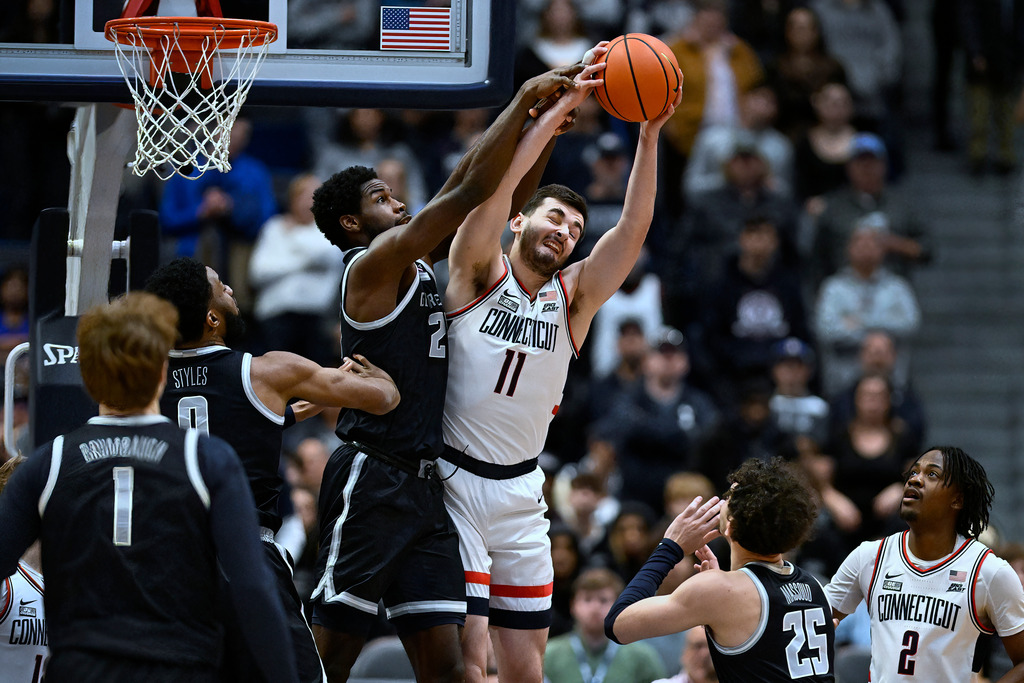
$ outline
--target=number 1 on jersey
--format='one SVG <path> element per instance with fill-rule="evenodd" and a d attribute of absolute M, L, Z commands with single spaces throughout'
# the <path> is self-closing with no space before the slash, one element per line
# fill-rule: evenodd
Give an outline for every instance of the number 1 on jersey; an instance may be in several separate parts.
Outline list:
<path fill-rule="evenodd" d="M 134 467 L 113 467 L 114 488 L 113 543 L 118 546 L 130 546 L 131 544 L 134 473 Z"/>
<path fill-rule="evenodd" d="M 512 397 L 516 389 L 519 377 L 526 358 L 525 352 L 515 352 L 511 349 L 507 349 L 505 359 L 498 379 L 494 389 L 494 393 L 501 394 L 506 382 L 513 360 L 517 358 L 516 364 L 506 393 L 507 396 Z"/>

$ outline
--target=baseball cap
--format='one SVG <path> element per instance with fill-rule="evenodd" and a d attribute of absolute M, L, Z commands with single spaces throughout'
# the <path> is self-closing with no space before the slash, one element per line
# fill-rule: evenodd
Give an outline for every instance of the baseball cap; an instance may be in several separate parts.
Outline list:
<path fill-rule="evenodd" d="M 850 150 L 850 157 L 853 158 L 863 155 L 871 155 L 883 160 L 887 160 L 887 152 L 886 147 L 881 138 L 874 134 L 870 133 L 858 133 L 852 138 Z"/>
<path fill-rule="evenodd" d="M 742 155 L 762 156 L 761 150 L 758 146 L 757 141 L 754 135 L 748 131 L 742 130 L 735 133 L 731 150 L 730 157 L 734 157 Z"/>
<path fill-rule="evenodd" d="M 600 159 L 608 159 L 625 156 L 626 152 L 626 148 L 625 143 L 619 135 L 611 132 L 604 132 L 596 138 L 594 142 L 585 149 L 584 156 L 584 161 L 588 163 L 593 163 Z"/>
<path fill-rule="evenodd" d="M 790 337 L 780 341 L 773 345 L 772 352 L 775 362 L 792 359 L 796 359 L 808 364 L 814 363 L 814 353 L 810 346 L 798 338 L 794 337 Z"/>
<path fill-rule="evenodd" d="M 682 332 L 675 328 L 666 326 L 659 331 L 654 344 L 654 348 L 661 352 L 677 351 L 685 354 L 688 350 L 687 342 Z"/>

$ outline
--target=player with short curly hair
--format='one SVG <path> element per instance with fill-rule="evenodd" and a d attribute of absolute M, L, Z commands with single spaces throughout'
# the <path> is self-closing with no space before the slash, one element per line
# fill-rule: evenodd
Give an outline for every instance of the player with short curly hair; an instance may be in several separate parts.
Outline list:
<path fill-rule="evenodd" d="M 670 525 L 664 539 L 609 612 L 605 622 L 607 636 L 623 643 L 704 626 L 718 678 L 723 683 L 747 681 L 785 682 L 796 680 L 818 683 L 834 682 L 834 627 L 824 590 L 813 575 L 784 560 L 782 555 L 804 541 L 814 523 L 817 512 L 809 486 L 793 467 L 776 457 L 767 462 L 751 458 L 728 477 L 731 484 L 725 500 L 696 498 Z M 701 561 L 700 573 L 684 582 L 671 595 L 655 596 L 656 590 L 669 571 L 687 555 L 694 552 Z M 721 534 L 729 541 L 732 571 L 722 571 L 706 543 Z"/>
<path fill-rule="evenodd" d="M 354 246 L 339 219 L 345 215 L 356 215 L 360 213 L 362 197 L 361 187 L 368 182 L 377 178 L 376 170 L 363 166 L 352 166 L 335 174 L 318 188 L 313 195 L 312 211 L 316 224 L 324 235 L 330 242 L 344 251 Z"/>
<path fill-rule="evenodd" d="M 1014 569 L 977 539 L 988 523 L 994 490 L 982 465 L 959 447 L 942 446 L 929 449 L 913 463 L 905 476 L 900 515 L 910 528 L 882 539 L 864 542 L 845 559 L 826 589 L 836 620 L 853 612 L 862 600 L 866 601 L 870 618 L 871 652 L 870 677 L 874 683 L 889 683 L 911 679 L 940 683 L 971 680 L 975 663 L 975 649 L 982 635 L 999 635 L 1014 668 L 999 681 L 1021 680 L 1024 673 L 1024 591 Z"/>
<path fill-rule="evenodd" d="M 818 513 L 813 498 L 806 495 L 806 484 L 797 474 L 787 468 L 757 460 L 750 460 L 731 475 L 732 486 L 727 493 L 729 514 L 734 524 L 732 538 L 743 547 L 758 554 L 784 553 L 801 545 L 810 533 Z"/>

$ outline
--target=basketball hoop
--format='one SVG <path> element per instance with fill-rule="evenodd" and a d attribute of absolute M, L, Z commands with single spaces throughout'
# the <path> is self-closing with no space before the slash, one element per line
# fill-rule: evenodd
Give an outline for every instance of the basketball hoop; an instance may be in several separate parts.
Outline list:
<path fill-rule="evenodd" d="M 195 180 L 211 167 L 223 172 L 230 170 L 228 151 L 231 129 L 270 45 L 277 37 L 277 25 L 261 21 L 214 17 L 152 17 L 118 18 L 105 24 L 105 36 L 114 43 L 118 64 L 131 92 L 138 121 L 138 146 L 132 172 L 139 177 L 151 170 L 164 181 L 175 174 Z"/>

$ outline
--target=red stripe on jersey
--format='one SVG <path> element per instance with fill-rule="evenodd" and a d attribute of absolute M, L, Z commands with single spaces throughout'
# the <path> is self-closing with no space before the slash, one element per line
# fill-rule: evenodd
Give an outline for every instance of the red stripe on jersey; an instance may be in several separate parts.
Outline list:
<path fill-rule="evenodd" d="M 0 604 L 0 622 L 4 621 L 8 615 L 13 601 L 13 586 L 9 577 L 2 580 L 5 588 L 5 600 L 1 606 Z"/>
<path fill-rule="evenodd" d="M 490 575 L 486 573 L 480 572 L 464 571 L 466 583 L 479 584 L 489 586 L 490 584 Z"/>
<path fill-rule="evenodd" d="M 565 308 L 564 313 L 569 341 L 572 347 L 575 358 L 579 358 L 579 346 L 575 341 L 571 326 L 570 313 L 570 300 L 564 282 L 562 275 L 562 271 L 557 272 L 557 285 L 561 290 Z"/>
<path fill-rule="evenodd" d="M 939 563 L 932 566 L 923 568 L 916 565 L 910 560 L 908 545 L 909 532 L 903 532 L 900 547 L 903 559 L 907 566 L 919 574 L 927 574 L 932 573 L 955 560 L 972 542 L 972 539 L 968 539 L 947 558 Z"/>
<path fill-rule="evenodd" d="M 496 584 L 491 586 L 491 595 L 498 597 L 525 598 L 542 598 L 551 596 L 553 592 L 553 583 L 539 586 L 517 586 Z"/>
<path fill-rule="evenodd" d="M 978 561 L 972 576 L 971 585 L 969 596 L 969 604 L 975 625 L 984 633 L 991 635 L 996 633 L 995 629 L 990 629 L 984 626 L 980 616 L 977 611 L 977 605 L 975 597 L 975 592 L 977 583 L 980 577 L 981 567 L 986 558 L 992 553 L 992 549 L 987 549 L 981 556 Z"/>
<path fill-rule="evenodd" d="M 40 594 L 40 595 L 44 595 L 43 585 L 36 581 L 34 577 L 28 572 L 19 564 L 18 571 L 23 577 L 26 581 L 30 583 Z"/>
<path fill-rule="evenodd" d="M 446 317 L 450 320 L 459 316 L 465 313 L 473 308 L 495 291 L 505 279 L 509 271 L 507 263 L 503 261 L 504 271 L 497 281 L 483 293 L 475 299 L 460 309 L 446 313 Z"/>

